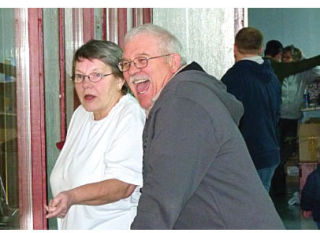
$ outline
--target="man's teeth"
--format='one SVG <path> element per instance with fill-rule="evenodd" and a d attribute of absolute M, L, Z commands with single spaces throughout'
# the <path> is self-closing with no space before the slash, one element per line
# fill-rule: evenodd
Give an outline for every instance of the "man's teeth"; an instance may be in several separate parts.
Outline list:
<path fill-rule="evenodd" d="M 146 80 L 136 80 L 132 83 L 137 84 L 142 83 L 148 81 Z"/>

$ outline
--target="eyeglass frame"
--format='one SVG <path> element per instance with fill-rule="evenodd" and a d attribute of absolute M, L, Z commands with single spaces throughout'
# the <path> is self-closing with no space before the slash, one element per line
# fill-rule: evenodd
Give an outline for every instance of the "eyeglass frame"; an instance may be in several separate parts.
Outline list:
<path fill-rule="evenodd" d="M 84 78 L 88 77 L 88 80 L 91 82 L 96 83 L 102 80 L 102 78 L 103 78 L 112 74 L 114 74 L 114 72 L 108 74 L 104 74 L 97 72 L 93 72 L 87 75 L 80 74 L 76 74 L 73 76 L 72 77 L 72 81 L 75 83 L 81 83 L 86 79 Z M 101 75 L 97 81 L 92 81 L 91 78 L 93 74 L 97 74 L 95 75 L 99 74 Z M 75 76 L 77 75 L 81 75 L 82 77 L 81 81 L 80 82 L 76 82 L 75 80 Z"/>
<path fill-rule="evenodd" d="M 173 53 L 169 53 L 171 54 L 167 54 L 156 56 L 150 57 L 141 55 L 136 57 L 131 60 L 126 59 L 122 59 L 118 64 L 118 67 L 121 72 L 125 72 L 129 70 L 131 66 L 131 64 L 132 62 L 137 69 L 141 69 L 147 67 L 149 63 L 147 62 L 151 59 L 152 59 L 168 56 L 173 55 Z M 139 58 L 145 58 L 146 64 L 146 65 L 141 67 L 137 67 L 136 62 L 135 64 L 134 60 Z M 128 68 L 129 69 L 124 70 L 122 69 L 120 64 L 124 61 L 127 61 L 129 65 Z"/>

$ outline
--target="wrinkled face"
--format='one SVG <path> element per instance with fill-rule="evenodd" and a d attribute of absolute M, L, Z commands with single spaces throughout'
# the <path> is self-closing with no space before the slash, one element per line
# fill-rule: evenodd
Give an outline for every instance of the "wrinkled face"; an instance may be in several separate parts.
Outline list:
<path fill-rule="evenodd" d="M 112 108 L 119 100 L 122 96 L 121 89 L 124 83 L 123 79 L 116 77 L 112 74 L 102 78 L 99 82 L 94 82 L 90 81 L 88 77 L 84 78 L 81 83 L 74 83 L 77 94 L 81 103 L 86 110 L 94 113 L 94 119 L 99 120 L 107 116 L 109 112 Z M 82 59 L 76 62 L 75 67 L 75 74 L 88 75 L 94 73 L 109 74 L 113 72 L 110 66 L 97 59 L 87 60 L 89 59 Z"/>
<path fill-rule="evenodd" d="M 282 58 L 282 62 L 288 63 L 293 62 L 293 58 L 292 55 L 290 51 L 287 51 L 283 53 Z"/>
<path fill-rule="evenodd" d="M 147 110 L 151 106 L 151 102 L 153 98 L 167 83 L 176 71 L 172 64 L 172 56 L 167 56 L 148 60 L 148 65 L 143 68 L 136 68 L 132 61 L 129 70 L 123 73 L 126 80 L 130 88 L 142 107 Z M 159 48 L 159 39 L 152 35 L 143 33 L 136 35 L 127 42 L 124 47 L 123 59 L 130 61 L 134 60 L 133 59 L 141 56 L 150 57 L 158 56 L 166 54 L 165 52 L 161 52 Z"/>

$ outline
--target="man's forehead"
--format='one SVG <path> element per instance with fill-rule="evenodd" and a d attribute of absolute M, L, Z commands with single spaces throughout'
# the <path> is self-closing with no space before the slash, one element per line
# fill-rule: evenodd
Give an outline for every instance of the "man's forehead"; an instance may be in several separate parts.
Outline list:
<path fill-rule="evenodd" d="M 156 38 L 147 37 L 147 35 L 138 35 L 127 41 L 127 42 L 124 47 L 123 53 L 123 57 L 126 58 L 131 58 L 139 56 L 148 56 L 156 54 L 159 50 L 159 44 L 160 43 L 155 40 Z"/>

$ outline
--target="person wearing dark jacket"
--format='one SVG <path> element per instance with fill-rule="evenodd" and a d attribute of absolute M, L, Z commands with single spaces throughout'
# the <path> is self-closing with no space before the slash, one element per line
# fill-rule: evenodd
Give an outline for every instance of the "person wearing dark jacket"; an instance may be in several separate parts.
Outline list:
<path fill-rule="evenodd" d="M 279 118 L 281 95 L 281 86 L 279 81 L 273 71 L 269 62 L 262 59 L 260 55 L 262 50 L 262 43 L 263 37 L 260 31 L 254 28 L 248 27 L 240 30 L 235 37 L 234 51 L 236 62 L 234 66 L 228 70 L 221 80 L 227 87 L 227 91 L 235 96 L 244 105 L 244 114 L 241 119 L 239 127 L 249 150 L 252 159 L 263 184 L 268 192 L 269 191 L 272 177 L 274 172 L 280 161 L 280 156 L 279 145 L 277 135 L 277 126 Z"/>
<path fill-rule="evenodd" d="M 148 113 L 143 135 L 144 160 L 143 165 L 143 183 L 142 193 L 138 205 L 137 214 L 130 229 L 283 229 L 284 227 L 270 197 L 260 181 L 243 139 L 237 125 L 243 113 L 243 108 L 240 102 L 233 96 L 227 92 L 223 83 L 207 73 L 195 62 L 187 65 L 182 61 L 180 42 L 168 31 L 158 26 L 150 24 L 145 24 L 130 30 L 125 37 L 123 58 L 119 65 L 129 86 L 141 105 Z"/>
<path fill-rule="evenodd" d="M 302 190 L 301 195 L 301 199 L 300 204 L 302 211 L 303 216 L 306 218 L 311 216 L 312 214 L 313 219 L 317 224 L 318 229 L 320 229 L 320 164 L 318 163 L 316 170 L 310 173 Z"/>
<path fill-rule="evenodd" d="M 271 64 L 271 66 L 277 76 L 281 82 L 287 77 L 291 75 L 303 72 L 312 68 L 316 66 L 320 65 L 320 55 L 305 59 L 299 61 L 295 61 L 290 63 L 285 63 L 281 62 L 282 53 L 283 49 L 283 46 L 280 41 L 276 40 L 271 40 L 267 42 L 265 51 L 264 52 L 265 56 L 264 57 L 265 60 L 269 60 Z"/>

